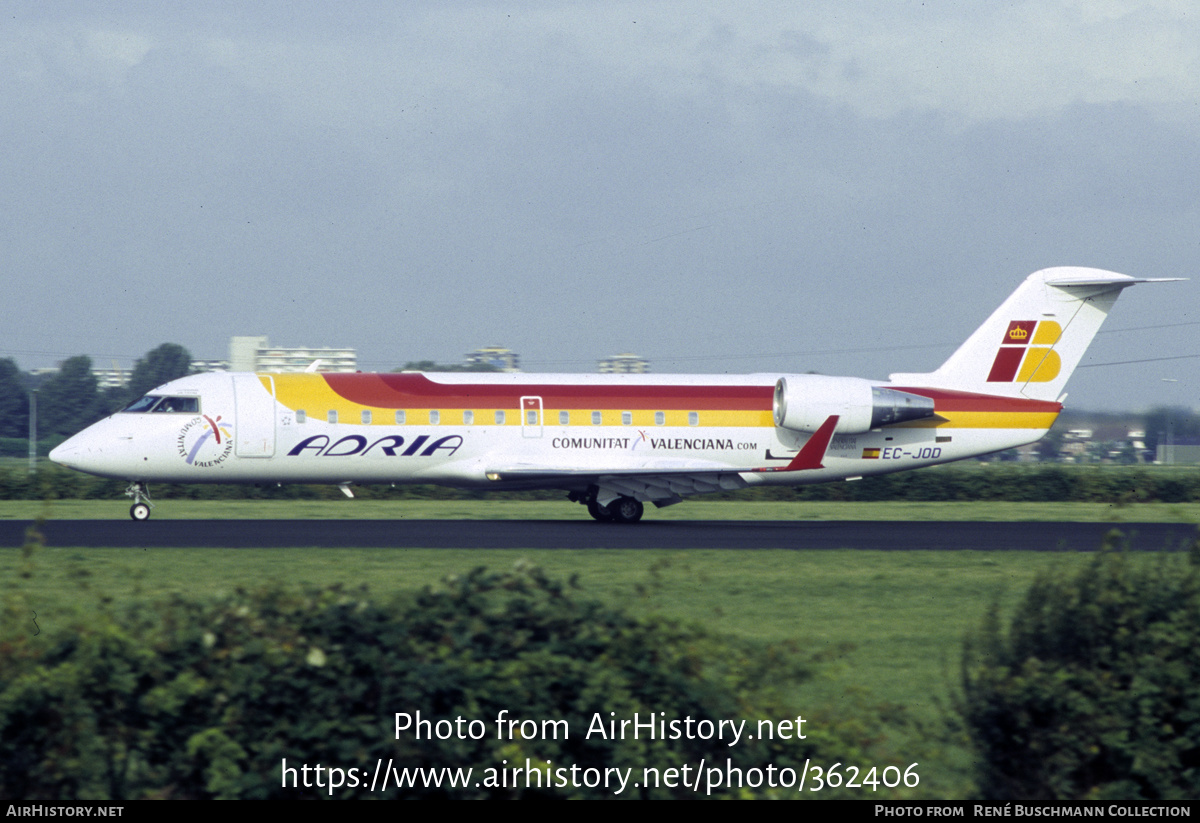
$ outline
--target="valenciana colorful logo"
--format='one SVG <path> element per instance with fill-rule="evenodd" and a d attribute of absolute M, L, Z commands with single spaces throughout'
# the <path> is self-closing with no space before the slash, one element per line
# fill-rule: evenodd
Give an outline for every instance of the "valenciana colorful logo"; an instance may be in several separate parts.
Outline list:
<path fill-rule="evenodd" d="M 1061 368 L 1061 361 L 1058 354 L 1053 348 L 1060 338 L 1062 330 L 1057 322 L 1048 320 L 1010 321 L 986 382 L 1049 382 L 1059 375 Z"/>
<path fill-rule="evenodd" d="M 187 464 L 202 467 L 218 465 L 232 453 L 233 443 L 229 423 L 223 423 L 220 414 L 215 419 L 202 414 L 186 423 L 177 436 L 177 451 Z"/>

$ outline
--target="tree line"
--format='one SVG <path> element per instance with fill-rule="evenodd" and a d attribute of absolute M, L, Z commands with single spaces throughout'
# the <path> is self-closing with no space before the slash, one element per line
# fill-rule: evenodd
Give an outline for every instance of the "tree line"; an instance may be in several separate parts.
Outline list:
<path fill-rule="evenodd" d="M 101 389 L 94 374 L 91 357 L 79 355 L 64 360 L 56 374 L 39 375 L 23 372 L 12 358 L 0 358 L 0 439 L 25 441 L 29 433 L 30 393 L 37 390 L 38 439 L 59 440 L 122 408 L 157 386 L 190 373 L 192 358 L 187 348 L 173 343 L 163 343 L 138 359 L 125 386 Z M 1145 446 L 1151 453 L 1160 442 L 1193 442 L 1200 437 L 1200 415 L 1187 408 L 1158 407 L 1136 417 L 1145 432 Z M 1060 452 L 1067 429 L 1079 424 L 1079 413 L 1068 412 L 1060 417 L 1038 447 L 1044 459 L 1054 459 Z M 442 364 L 429 360 L 407 362 L 399 371 L 426 371 L 495 372 L 496 367 L 486 364 Z M 24 454 L 27 443 L 0 443 L 0 453 Z"/>
<path fill-rule="evenodd" d="M 0 359 L 0 438 L 24 439 L 29 436 L 30 392 L 37 391 L 37 425 L 39 438 L 61 438 L 74 434 L 94 422 L 120 409 L 157 386 L 190 373 L 192 358 L 187 349 L 177 344 L 165 343 L 145 354 L 136 363 L 125 386 L 100 389 L 90 356 L 78 355 L 64 360 L 55 374 L 43 376 L 22 372 L 12 358 Z"/>

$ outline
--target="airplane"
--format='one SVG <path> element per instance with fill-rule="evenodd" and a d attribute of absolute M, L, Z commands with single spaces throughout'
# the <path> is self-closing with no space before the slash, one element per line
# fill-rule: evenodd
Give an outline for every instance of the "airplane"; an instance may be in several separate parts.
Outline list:
<path fill-rule="evenodd" d="M 814 374 L 688 375 L 581 375 L 510 373 L 203 373 L 172 380 L 64 442 L 49 454 L 55 463 L 95 475 L 129 481 L 131 519 L 144 522 L 151 514 L 148 483 L 336 483 L 349 498 L 354 484 L 419 483 L 488 490 L 561 489 L 599 522 L 633 523 L 641 520 L 646 502 L 662 508 L 696 495 L 770 485 L 792 485 L 850 480 L 974 457 L 1035 442 L 1045 434 L 1063 407 L 1063 388 L 1123 288 L 1179 278 L 1141 279 L 1093 268 L 1057 267 L 1032 273 L 935 372 L 891 374 L 888 381 Z"/>

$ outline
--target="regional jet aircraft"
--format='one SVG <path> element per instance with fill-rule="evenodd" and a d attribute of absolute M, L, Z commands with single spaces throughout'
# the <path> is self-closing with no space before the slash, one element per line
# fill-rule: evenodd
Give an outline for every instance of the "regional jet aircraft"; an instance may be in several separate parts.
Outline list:
<path fill-rule="evenodd" d="M 173 380 L 66 441 L 50 453 L 53 461 L 91 474 L 128 480 L 133 520 L 150 517 L 149 483 L 336 483 L 350 497 L 353 483 L 424 483 L 493 490 L 561 489 L 599 521 L 636 523 L 648 502 L 662 508 L 694 495 L 765 485 L 793 485 L 853 479 L 964 459 L 1032 443 L 1044 435 L 1062 408 L 1064 386 L 1122 289 L 1147 280 L 1095 269 L 1062 266 L 1033 273 L 943 365 L 934 372 L 894 374 L 886 381 L 809 374 L 675 375 L 206 373 Z"/>

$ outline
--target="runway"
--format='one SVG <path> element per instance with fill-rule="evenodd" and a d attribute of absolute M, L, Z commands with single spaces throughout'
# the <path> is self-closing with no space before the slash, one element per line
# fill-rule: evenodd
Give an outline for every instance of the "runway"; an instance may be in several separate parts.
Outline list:
<path fill-rule="evenodd" d="M 472 549 L 495 548 L 588 549 L 862 550 L 1095 551 L 1109 532 L 1117 527 L 1129 540 L 1130 549 L 1145 551 L 1186 548 L 1197 536 L 1196 525 L 1176 523 L 973 522 L 851 521 L 646 521 L 633 525 L 607 524 L 588 521 L 435 520 L 286 520 L 63 520 L 46 522 L 42 527 L 46 545 L 64 547 L 163 548 L 208 547 L 245 548 L 427 548 Z M 0 521 L 0 547 L 21 547 L 31 521 Z"/>

